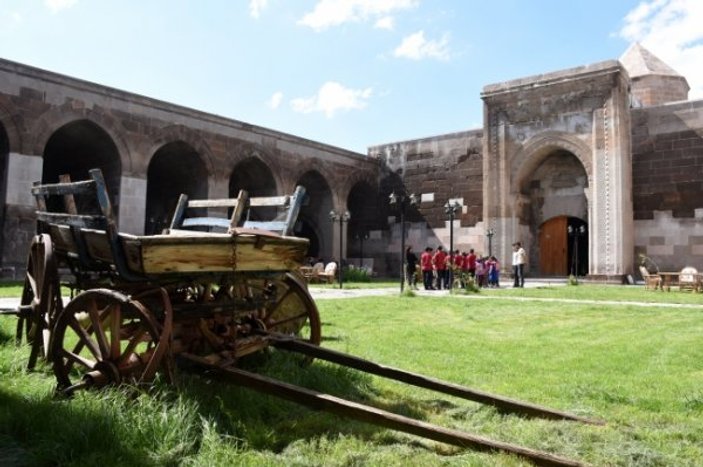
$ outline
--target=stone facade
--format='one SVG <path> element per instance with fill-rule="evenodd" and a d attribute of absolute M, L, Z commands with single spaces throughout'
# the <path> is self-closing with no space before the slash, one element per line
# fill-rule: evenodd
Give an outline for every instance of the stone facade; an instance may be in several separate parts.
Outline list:
<path fill-rule="evenodd" d="M 521 241 L 527 248 L 531 275 L 587 274 L 594 279 L 618 281 L 635 271 L 640 253 L 649 257 L 663 269 L 675 270 L 689 264 L 703 271 L 703 101 L 687 101 L 687 80 L 636 43 L 619 59 L 485 86 L 482 95 L 484 119 L 483 128 L 369 147 L 367 156 L 266 129 L 0 59 L 0 223 L 0 255 L 6 276 L 21 275 L 28 243 L 34 232 L 33 200 L 29 193 L 33 181 L 55 181 L 62 172 L 81 179 L 93 166 L 103 169 L 122 231 L 138 234 L 157 232 L 164 226 L 181 191 L 192 197 L 228 198 L 243 188 L 258 196 L 291 192 L 297 183 L 305 186 L 309 194 L 296 234 L 310 238 L 312 255 L 328 259 L 342 257 L 371 266 L 381 275 L 397 275 L 403 240 L 417 249 L 437 245 L 494 254 L 508 267 L 512 242 Z M 419 195 L 418 205 L 406 205 L 403 212 L 388 203 L 390 193 Z M 351 211 L 351 220 L 344 224 L 330 222 L 329 212 Z M 455 202 L 461 206 L 451 223 L 444 205 Z"/>
<path fill-rule="evenodd" d="M 673 270 L 687 264 L 703 271 L 703 101 L 693 101 L 632 110 L 632 127 L 633 161 L 635 244 L 636 253 L 648 256 L 662 269 Z"/>

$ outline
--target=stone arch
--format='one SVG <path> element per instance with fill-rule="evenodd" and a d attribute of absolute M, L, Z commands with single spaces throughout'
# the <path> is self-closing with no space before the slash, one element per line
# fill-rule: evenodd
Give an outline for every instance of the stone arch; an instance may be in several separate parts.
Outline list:
<path fill-rule="evenodd" d="M 333 226 L 329 216 L 330 211 L 334 209 L 332 190 L 323 175 L 318 170 L 308 170 L 300 175 L 295 184 L 304 186 L 307 194 L 307 202 L 303 205 L 299 217 L 301 230 L 295 234 L 310 239 L 310 255 L 330 260 L 333 255 Z"/>
<path fill-rule="evenodd" d="M 557 150 L 565 150 L 574 155 L 581 163 L 588 178 L 588 187 L 592 186 L 592 177 L 593 173 L 591 161 L 591 148 L 579 138 L 564 132 L 551 131 L 542 133 L 528 140 L 510 159 L 510 168 L 512 166 L 511 191 L 516 194 L 520 192 L 525 179 L 552 153 Z"/>
<path fill-rule="evenodd" d="M 101 168 L 116 217 L 119 212 L 122 167 L 117 146 L 109 133 L 102 127 L 90 119 L 81 119 L 70 121 L 59 127 L 48 137 L 41 153 L 43 158 L 42 177 L 42 183 L 55 183 L 59 181 L 59 175 L 68 174 L 73 181 L 89 179 L 89 170 L 95 168 Z M 77 199 L 77 203 L 85 202 L 89 201 Z M 88 209 L 90 205 L 86 204 L 82 208 Z"/>
<path fill-rule="evenodd" d="M 145 153 L 150 155 L 147 165 L 151 165 L 151 158 L 162 148 L 170 143 L 177 142 L 182 142 L 189 146 L 196 152 L 206 168 L 207 172 L 206 177 L 216 176 L 219 172 L 215 168 L 213 153 L 207 141 L 196 131 L 184 125 L 177 124 L 165 127 L 158 131 L 155 138 L 151 141 Z M 143 170 L 148 170 L 146 166 Z"/>
<path fill-rule="evenodd" d="M 256 145 L 248 143 L 237 144 L 227 161 L 228 167 L 224 170 L 229 173 L 230 185 L 236 169 L 244 167 L 249 164 L 253 164 L 257 166 L 261 169 L 266 168 L 272 178 L 274 186 L 277 191 L 269 194 L 284 194 L 283 192 L 292 191 L 293 186 L 286 186 L 281 178 L 280 170 L 275 170 L 281 163 L 261 148 Z"/>
<path fill-rule="evenodd" d="M 52 108 L 40 116 L 29 131 L 29 135 L 33 135 L 33 138 L 25 140 L 27 147 L 22 150 L 27 154 L 42 154 L 49 140 L 59 128 L 76 121 L 89 121 L 102 129 L 109 137 L 115 146 L 119 157 L 122 174 L 127 175 L 133 173 L 133 167 L 132 152 L 122 136 L 128 133 L 119 121 L 107 115 L 85 109 L 80 110 L 61 108 Z"/>
<path fill-rule="evenodd" d="M 344 205 L 345 200 L 339 196 L 339 190 L 332 190 L 331 186 L 335 185 L 330 181 L 335 179 L 332 173 L 332 171 L 324 161 L 318 158 L 310 158 L 301 161 L 295 165 L 295 167 L 291 174 L 290 179 L 295 181 L 294 185 L 299 184 L 299 182 L 303 177 L 305 175 L 313 172 L 319 174 L 330 189 L 334 208 Z"/>
<path fill-rule="evenodd" d="M 193 199 L 204 199 L 208 197 L 208 175 L 206 162 L 202 158 L 197 150 L 184 141 L 178 140 L 169 142 L 158 148 L 150 159 L 147 171 L 146 209 L 144 231 L 147 235 L 159 233 L 168 226 L 180 194 L 184 194 Z"/>
<path fill-rule="evenodd" d="M 17 152 L 21 151 L 22 145 L 22 138 L 19 126 L 12 114 L 6 107 L 4 103 L 0 102 L 0 127 L 4 133 L 7 144 L 7 152 Z"/>
<path fill-rule="evenodd" d="M 242 189 L 247 190 L 250 196 L 254 197 L 259 196 L 272 196 L 277 194 L 278 190 L 278 185 L 271 169 L 260 157 L 253 156 L 242 160 L 234 166 L 229 179 L 229 197 L 236 197 L 237 193 Z"/>
<path fill-rule="evenodd" d="M 355 177 L 356 181 L 351 188 L 347 190 L 347 201 L 346 206 L 351 215 L 349 222 L 349 234 L 348 238 L 349 244 L 348 250 L 351 256 L 362 258 L 364 249 L 364 243 L 368 238 L 369 232 L 380 228 L 379 202 L 378 189 L 377 183 L 371 183 L 367 177 Z"/>

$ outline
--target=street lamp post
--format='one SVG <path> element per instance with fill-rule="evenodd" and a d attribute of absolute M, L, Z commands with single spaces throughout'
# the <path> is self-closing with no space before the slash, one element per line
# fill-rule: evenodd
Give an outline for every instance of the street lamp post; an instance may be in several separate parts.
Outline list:
<path fill-rule="evenodd" d="M 343 224 L 349 221 L 351 217 L 350 213 L 346 211 L 340 214 L 332 210 L 329 214 L 330 219 L 334 225 L 334 223 L 339 222 L 339 259 L 338 263 L 339 277 L 339 285 L 340 289 L 343 288 L 343 267 L 342 263 L 343 251 Z"/>
<path fill-rule="evenodd" d="M 396 204 L 399 208 L 400 213 L 401 233 L 400 267 L 400 288 L 401 294 L 404 290 L 405 274 L 404 275 L 405 263 L 405 223 L 404 219 L 405 213 L 405 209 L 407 205 L 413 206 L 417 204 L 418 200 L 415 194 L 406 195 L 403 191 L 399 194 L 392 192 L 389 198 L 389 204 L 395 206 Z"/>
<path fill-rule="evenodd" d="M 582 225 L 577 228 L 571 225 L 567 226 L 567 232 L 570 237 L 573 237 L 573 252 L 574 260 L 572 264 L 572 274 L 577 282 L 577 279 L 579 273 L 578 264 L 579 257 L 578 242 L 579 237 L 586 235 L 586 229 L 585 225 Z"/>
<path fill-rule="evenodd" d="M 489 247 L 489 257 L 493 256 L 492 253 L 492 239 L 495 234 L 495 229 L 491 228 L 489 228 L 486 232 L 486 236 L 488 237 Z"/>
<path fill-rule="evenodd" d="M 449 223 L 450 231 L 450 250 L 449 254 L 450 258 L 450 271 L 448 271 L 448 279 L 449 284 L 448 286 L 450 290 L 453 288 L 453 275 L 454 255 L 453 226 L 456 212 L 462 207 L 456 200 L 450 203 L 448 200 L 444 206 L 445 212 L 449 217 L 450 225 Z"/>

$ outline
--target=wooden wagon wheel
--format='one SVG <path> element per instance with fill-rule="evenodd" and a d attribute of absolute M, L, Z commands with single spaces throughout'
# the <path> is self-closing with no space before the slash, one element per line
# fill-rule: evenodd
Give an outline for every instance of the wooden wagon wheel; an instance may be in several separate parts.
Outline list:
<path fill-rule="evenodd" d="M 52 340 L 51 358 L 59 389 L 69 395 L 77 389 L 117 384 L 124 382 L 139 383 L 149 382 L 153 378 L 155 365 L 151 358 L 158 353 L 156 349 L 160 339 L 157 321 L 145 307 L 121 293 L 107 289 L 93 289 L 77 295 L 57 317 Z"/>
<path fill-rule="evenodd" d="M 319 345 L 321 341 L 321 326 L 319 313 L 315 304 L 306 287 L 299 277 L 287 272 L 284 279 L 276 282 L 277 287 L 283 289 L 278 291 L 279 297 L 274 306 L 266 308 L 264 316 L 259 317 L 265 326 L 267 331 L 282 334 L 292 335 L 315 345 Z"/>
<path fill-rule="evenodd" d="M 46 234 L 40 234 L 33 238 L 30 248 L 20 306 L 20 310 L 16 333 L 16 340 L 18 344 L 22 344 L 23 336 L 31 346 L 28 369 L 34 369 L 39 355 L 48 359 L 50 331 L 56 318 L 62 307 L 59 278 L 56 263 L 54 259 L 51 237 Z"/>

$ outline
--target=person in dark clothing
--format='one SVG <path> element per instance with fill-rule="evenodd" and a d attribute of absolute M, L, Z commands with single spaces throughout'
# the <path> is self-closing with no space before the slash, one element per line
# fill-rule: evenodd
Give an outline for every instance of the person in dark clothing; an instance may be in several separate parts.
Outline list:
<path fill-rule="evenodd" d="M 412 249 L 412 246 L 408 246 L 405 253 L 406 267 L 406 279 L 409 286 L 413 289 L 417 289 L 417 285 L 416 270 L 418 262 L 418 259 Z"/>

